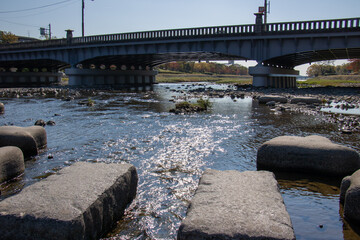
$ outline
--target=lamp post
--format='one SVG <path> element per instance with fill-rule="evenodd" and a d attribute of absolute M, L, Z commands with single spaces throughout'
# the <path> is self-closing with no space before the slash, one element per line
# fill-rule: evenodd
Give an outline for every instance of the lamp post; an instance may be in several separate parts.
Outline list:
<path fill-rule="evenodd" d="M 84 13 L 85 5 L 84 0 L 82 0 L 82 37 L 84 37 Z M 93 1 L 95 0 L 91 0 Z"/>

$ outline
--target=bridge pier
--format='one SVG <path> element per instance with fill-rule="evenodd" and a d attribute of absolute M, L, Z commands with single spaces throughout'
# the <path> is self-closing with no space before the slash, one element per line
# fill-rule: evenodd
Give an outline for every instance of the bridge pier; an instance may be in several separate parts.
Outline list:
<path fill-rule="evenodd" d="M 57 84 L 61 82 L 62 73 L 40 72 L 0 72 L 0 87 L 22 87 L 43 86 Z"/>
<path fill-rule="evenodd" d="M 66 74 L 69 78 L 69 86 L 77 87 L 94 88 L 104 88 L 125 89 L 129 89 L 143 87 L 151 86 L 155 81 L 157 71 L 149 70 L 106 70 L 86 69 L 82 69 L 72 68 L 64 70 Z"/>
<path fill-rule="evenodd" d="M 253 76 L 253 86 L 258 87 L 263 87 L 284 88 L 295 88 L 296 86 L 296 78 L 299 74 L 299 71 L 291 69 L 278 68 L 259 65 L 258 65 L 254 67 L 249 67 L 249 74 Z"/>

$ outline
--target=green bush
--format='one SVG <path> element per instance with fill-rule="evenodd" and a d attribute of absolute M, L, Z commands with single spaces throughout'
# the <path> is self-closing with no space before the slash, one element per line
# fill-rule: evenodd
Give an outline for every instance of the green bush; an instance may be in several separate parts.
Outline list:
<path fill-rule="evenodd" d="M 200 98 L 201 99 L 197 100 L 197 105 L 202 109 L 207 110 L 212 107 L 212 103 L 208 100 L 210 99 L 206 99 Z"/>

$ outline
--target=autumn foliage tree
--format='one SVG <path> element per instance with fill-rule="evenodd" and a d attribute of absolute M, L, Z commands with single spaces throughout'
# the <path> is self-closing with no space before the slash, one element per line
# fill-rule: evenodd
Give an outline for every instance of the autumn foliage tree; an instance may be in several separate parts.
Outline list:
<path fill-rule="evenodd" d="M 349 61 L 348 70 L 353 71 L 355 73 L 359 73 L 360 71 L 360 59 L 350 59 Z"/>
<path fill-rule="evenodd" d="M 245 67 L 241 65 L 237 64 L 230 65 L 230 66 L 223 64 L 211 62 L 212 63 L 198 62 L 200 63 L 191 62 L 179 61 L 177 62 L 172 62 L 160 65 L 159 69 L 175 71 L 189 73 L 201 73 L 218 74 L 241 75 L 247 75 L 249 70 Z"/>
<path fill-rule="evenodd" d="M 2 31 L 0 31 L 0 44 L 6 44 L 18 42 L 18 37 L 10 32 Z"/>

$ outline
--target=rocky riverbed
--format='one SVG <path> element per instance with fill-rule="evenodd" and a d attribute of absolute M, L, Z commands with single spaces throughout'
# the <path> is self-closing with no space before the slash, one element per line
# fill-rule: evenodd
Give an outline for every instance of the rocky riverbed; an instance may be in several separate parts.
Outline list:
<path fill-rule="evenodd" d="M 229 97 L 235 101 L 240 98 L 250 97 L 256 100 L 264 96 L 271 95 L 276 95 L 288 99 L 287 103 L 274 102 L 267 104 L 274 114 L 280 114 L 285 111 L 289 111 L 311 115 L 322 115 L 330 122 L 338 124 L 339 130 L 346 134 L 350 134 L 356 132 L 360 132 L 360 87 L 322 87 L 289 89 L 263 88 L 256 88 L 246 85 L 229 85 L 222 89 L 215 89 L 207 84 L 195 83 L 180 89 L 176 90 L 171 90 L 177 94 L 170 101 L 179 102 L 193 98 L 197 99 L 202 98 L 220 98 Z M 74 89 L 63 87 L 47 88 L 6 88 L 0 89 L 0 97 L 4 98 L 41 97 L 50 97 L 59 98 L 65 101 L 71 101 L 84 96 L 95 96 L 103 93 L 103 90 L 85 89 Z M 319 99 L 319 103 L 306 103 L 298 100 L 294 105 L 290 100 L 301 97 Z M 348 109 L 357 110 L 358 114 L 347 114 Z M 336 113 L 330 113 L 324 109 L 330 110 L 334 109 L 343 110 Z"/>
<path fill-rule="evenodd" d="M 359 151 L 358 138 L 359 134 L 355 127 L 351 134 L 341 134 L 344 121 L 335 120 L 340 118 L 354 118 L 353 122 L 355 126 L 359 120 L 357 115 L 331 114 L 319 110 L 331 102 L 337 110 L 335 101 L 345 101 L 338 103 L 339 107 L 358 103 L 359 89 L 352 88 L 280 89 L 261 89 L 241 86 L 206 84 L 158 84 L 153 87 L 154 91 L 141 92 L 74 89 L 63 87 L 50 88 L 0 89 L 1 102 L 5 104 L 5 114 L 1 116 L 1 125 L 12 125 L 26 127 L 34 124 L 37 119 L 54 120 L 57 125 L 50 127 L 46 126 L 49 141 L 47 149 L 27 164 L 26 172 L 21 179 L 2 188 L 2 197 L 4 198 L 46 177 L 75 162 L 132 163 L 139 171 L 139 183 L 138 194 L 134 204 L 127 212 L 125 219 L 107 237 L 121 236 L 127 238 L 175 239 L 178 228 L 198 184 L 199 178 L 204 169 L 248 171 L 256 171 L 256 152 L 263 143 L 279 136 L 299 136 L 320 135 L 328 138 L 335 143 L 347 146 Z M 314 238 L 329 239 L 357 239 L 348 235 L 359 237 L 348 226 L 342 217 L 338 199 L 340 182 L 332 179 L 326 180 L 287 178 L 279 178 L 280 190 L 293 223 L 296 237 L 306 239 Z M 212 109 L 204 113 L 190 113 L 172 114 L 168 111 L 177 103 L 185 100 L 194 103 L 202 97 L 213 103 Z M 259 100 L 267 95 L 277 95 L 287 99 L 286 103 L 261 104 Z M 319 99 L 318 103 L 308 104 L 299 102 L 295 104 L 290 103 L 293 98 L 310 97 Z M 333 119 L 337 124 L 326 122 L 323 118 Z M 94 102 L 93 106 L 87 106 L 88 102 Z M 355 106 L 354 110 L 360 110 Z"/>
<path fill-rule="evenodd" d="M 337 123 L 339 127 L 339 131 L 346 133 L 360 132 L 360 88 L 356 87 L 323 87 L 309 88 L 287 89 L 263 88 L 256 88 L 249 86 L 237 86 L 229 85 L 227 89 L 223 90 L 216 90 L 203 84 L 198 84 L 199 88 L 190 91 L 180 90 L 175 90 L 179 93 L 184 94 L 173 98 L 175 102 L 185 100 L 191 98 L 218 98 L 231 97 L 235 102 L 239 98 L 251 97 L 256 100 L 257 100 L 264 96 L 273 95 L 279 96 L 287 99 L 287 103 L 274 102 L 270 102 L 267 104 L 274 114 L 280 114 L 285 111 L 289 111 L 301 113 L 309 115 L 321 115 L 326 118 L 329 122 Z M 318 103 L 308 103 L 301 101 L 296 101 L 296 103 L 292 103 L 291 100 L 296 98 L 311 98 L 319 100 Z M 341 113 L 330 113 L 325 109 L 339 109 Z M 358 114 L 346 114 L 349 109 L 357 110 Z"/>

